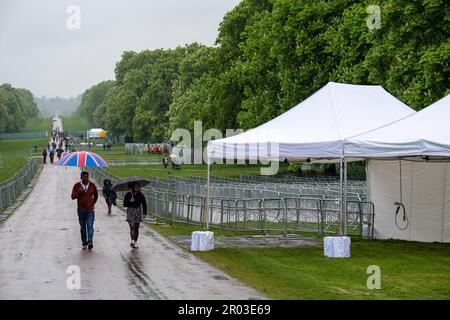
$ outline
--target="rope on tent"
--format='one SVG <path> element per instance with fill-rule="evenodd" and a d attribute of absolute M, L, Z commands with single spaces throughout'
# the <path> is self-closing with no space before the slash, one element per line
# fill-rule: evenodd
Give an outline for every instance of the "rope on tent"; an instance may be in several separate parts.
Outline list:
<path fill-rule="evenodd" d="M 405 206 L 404 205 L 402 199 L 402 172 L 401 159 L 399 160 L 400 178 L 400 200 L 399 202 L 395 201 L 394 203 L 397 207 L 395 213 L 395 223 L 398 229 L 402 230 L 406 230 L 408 228 L 409 224 L 409 220 L 406 214 Z M 398 213 L 399 215 L 400 208 L 402 208 L 403 214 L 403 221 L 406 222 L 406 223 L 404 227 L 400 227 L 398 223 Z"/>

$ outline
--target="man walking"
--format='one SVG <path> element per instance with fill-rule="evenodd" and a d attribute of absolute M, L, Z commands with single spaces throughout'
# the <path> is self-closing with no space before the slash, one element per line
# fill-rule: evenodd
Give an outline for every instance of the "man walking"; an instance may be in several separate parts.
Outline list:
<path fill-rule="evenodd" d="M 81 174 L 81 182 L 76 183 L 73 187 L 71 197 L 73 200 L 77 199 L 78 213 L 82 245 L 83 250 L 88 249 L 91 251 L 93 247 L 93 238 L 94 230 L 93 226 L 95 218 L 95 214 L 94 207 L 97 201 L 98 197 L 98 192 L 95 184 L 89 181 L 89 173 L 84 170 Z"/>

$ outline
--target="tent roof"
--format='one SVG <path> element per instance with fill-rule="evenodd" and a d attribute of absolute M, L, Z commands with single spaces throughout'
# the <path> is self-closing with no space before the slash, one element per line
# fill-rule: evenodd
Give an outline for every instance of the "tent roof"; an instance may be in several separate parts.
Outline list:
<path fill-rule="evenodd" d="M 208 158 L 246 159 L 278 159 L 282 160 L 286 158 L 290 160 L 310 158 L 338 158 L 342 156 L 344 139 L 393 122 L 416 112 L 384 90 L 381 86 L 365 85 L 353 85 L 330 82 L 302 102 L 281 115 L 262 125 L 238 135 L 222 139 L 210 141 L 208 145 Z M 273 147 L 272 152 L 267 146 L 268 142 Z"/>
<path fill-rule="evenodd" d="M 428 107 L 412 115 L 391 124 L 351 138 L 346 141 L 345 146 L 345 153 L 350 156 L 365 157 L 390 157 L 413 156 L 431 156 L 450 157 L 450 95 L 446 96 Z"/>

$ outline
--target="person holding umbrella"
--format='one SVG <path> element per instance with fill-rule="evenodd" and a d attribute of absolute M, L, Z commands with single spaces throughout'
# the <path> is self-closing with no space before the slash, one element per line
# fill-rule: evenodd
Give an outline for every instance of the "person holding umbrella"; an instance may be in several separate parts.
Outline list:
<path fill-rule="evenodd" d="M 127 220 L 129 224 L 131 241 L 130 246 L 136 249 L 138 248 L 137 242 L 139 234 L 139 226 L 143 216 L 145 217 L 147 213 L 147 205 L 146 200 L 144 194 L 140 190 L 140 184 L 135 181 L 128 183 L 128 188 L 132 190 L 125 194 L 123 206 L 127 208 Z"/>
<path fill-rule="evenodd" d="M 58 161 L 61 160 L 62 153 L 65 151 L 60 147 L 57 149 L 56 150 Z"/>

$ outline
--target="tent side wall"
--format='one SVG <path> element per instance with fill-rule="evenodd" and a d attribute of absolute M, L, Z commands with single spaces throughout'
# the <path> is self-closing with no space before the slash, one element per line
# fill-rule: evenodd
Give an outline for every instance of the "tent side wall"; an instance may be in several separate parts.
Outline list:
<path fill-rule="evenodd" d="M 426 242 L 450 242 L 450 163 L 436 163 L 401 161 L 401 180 L 400 176 L 400 161 L 369 160 L 368 171 L 368 181 L 369 199 L 375 204 L 375 216 L 374 237 L 380 239 L 397 239 Z M 403 221 L 403 212 L 401 208 L 397 216 L 397 227 L 395 213 L 397 206 L 393 203 L 403 201 L 408 221 Z M 406 226 L 409 220 L 409 226 L 404 230 L 399 229 Z"/>

